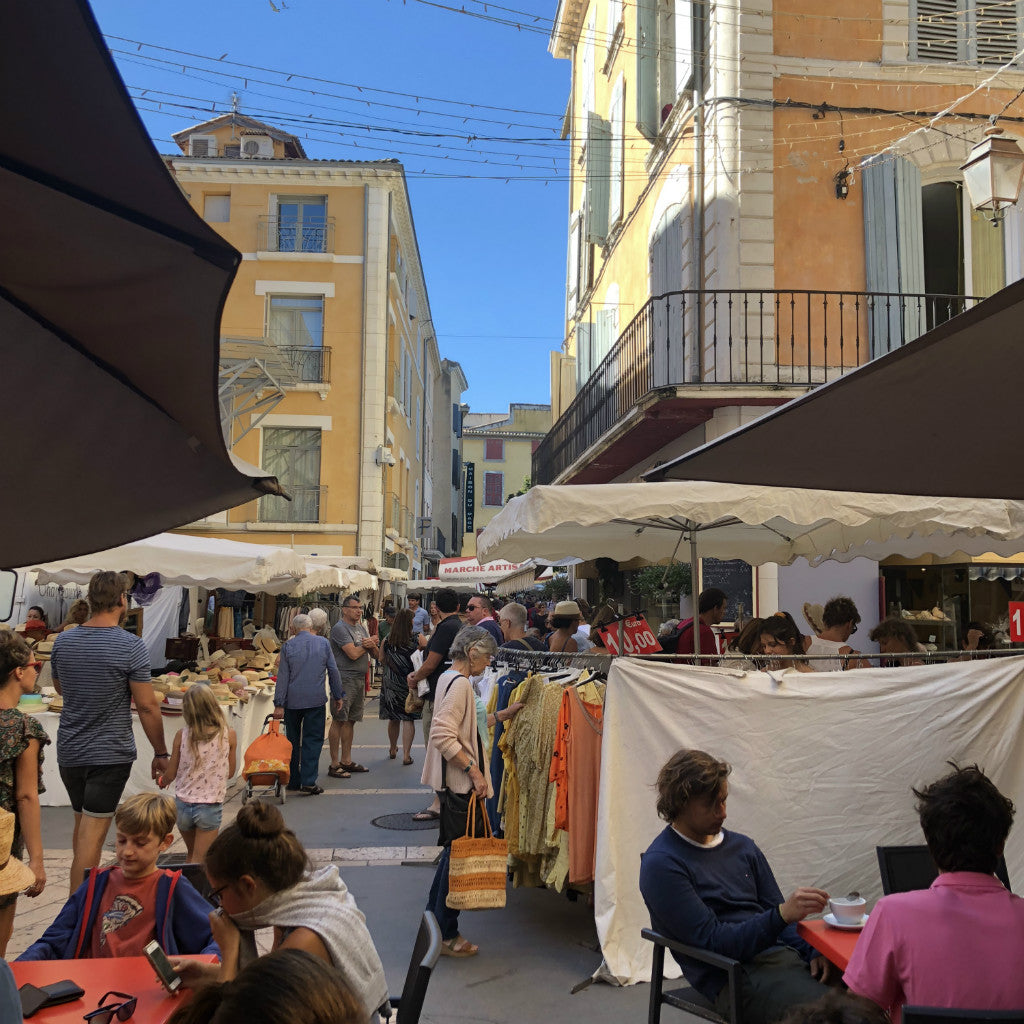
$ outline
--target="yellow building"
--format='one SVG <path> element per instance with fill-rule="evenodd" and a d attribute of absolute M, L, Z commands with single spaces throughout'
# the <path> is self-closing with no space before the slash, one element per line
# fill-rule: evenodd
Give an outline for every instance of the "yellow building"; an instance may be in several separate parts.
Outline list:
<path fill-rule="evenodd" d="M 553 429 L 535 455 L 535 483 L 624 480 L 715 437 L 814 386 L 916 337 L 1024 274 L 1024 220 L 1014 207 L 995 229 L 966 200 L 960 167 L 996 113 L 1007 131 L 1020 131 L 1024 27 L 1013 4 L 975 0 L 872 0 L 841 11 L 821 0 L 740 0 L 727 4 L 666 0 L 560 0 L 549 48 L 556 58 L 572 60 L 572 85 L 565 125 L 572 144 L 565 344 L 552 358 Z"/>
<path fill-rule="evenodd" d="M 505 504 L 508 496 L 521 492 L 529 486 L 533 453 L 551 426 L 551 407 L 547 405 L 512 403 L 507 413 L 467 413 L 463 416 L 462 433 L 464 471 L 465 531 L 462 555 L 467 557 L 476 555 L 476 536 Z"/>
<path fill-rule="evenodd" d="M 196 210 L 244 255 L 222 315 L 221 404 L 227 438 L 236 455 L 277 475 L 294 500 L 266 497 L 189 527 L 236 539 L 292 545 L 301 553 L 360 555 L 415 574 L 422 564 L 422 549 L 437 546 L 423 525 L 432 512 L 432 443 L 448 452 L 451 437 L 434 437 L 433 404 L 442 373 L 402 164 L 392 160 L 365 162 L 308 159 L 297 137 L 236 112 L 194 126 L 173 136 L 183 154 L 166 161 Z"/>

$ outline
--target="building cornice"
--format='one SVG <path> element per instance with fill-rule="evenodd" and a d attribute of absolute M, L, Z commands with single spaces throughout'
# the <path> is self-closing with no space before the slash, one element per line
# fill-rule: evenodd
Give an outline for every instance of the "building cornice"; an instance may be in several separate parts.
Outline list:
<path fill-rule="evenodd" d="M 564 59 L 570 58 L 579 40 L 585 13 L 588 6 L 588 0 L 560 0 L 549 41 L 548 50 L 555 58 Z"/>
<path fill-rule="evenodd" d="M 324 162 L 289 160 L 225 160 L 221 158 L 172 157 L 166 158 L 172 164 L 175 175 L 183 180 L 194 181 L 218 181 L 259 182 L 263 184 L 290 186 L 297 181 L 334 182 L 341 184 L 376 182 L 384 180 L 401 180 L 404 175 L 400 164 L 388 164 L 358 163 L 350 165 Z"/>

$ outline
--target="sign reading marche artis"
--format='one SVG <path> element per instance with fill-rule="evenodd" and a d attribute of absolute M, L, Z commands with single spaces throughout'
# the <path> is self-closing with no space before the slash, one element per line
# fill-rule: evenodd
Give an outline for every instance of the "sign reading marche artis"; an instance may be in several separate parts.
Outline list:
<path fill-rule="evenodd" d="M 449 558 L 440 560 L 438 578 L 442 580 L 487 583 L 494 583 L 511 573 L 521 568 L 520 564 L 503 561 L 494 561 L 482 565 L 475 558 Z"/>
<path fill-rule="evenodd" d="M 608 651 L 616 655 L 622 653 L 619 648 L 619 630 L 621 626 L 623 650 L 627 655 L 660 653 L 661 647 L 646 619 L 641 615 L 627 617 L 618 623 L 613 623 L 598 631 Z"/>

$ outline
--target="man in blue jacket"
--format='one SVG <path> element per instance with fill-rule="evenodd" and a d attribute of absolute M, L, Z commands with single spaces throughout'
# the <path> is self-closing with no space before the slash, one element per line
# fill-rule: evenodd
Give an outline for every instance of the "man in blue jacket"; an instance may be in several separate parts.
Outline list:
<path fill-rule="evenodd" d="M 769 1024 L 791 1007 L 815 1001 L 826 993 L 827 962 L 796 934 L 795 922 L 824 909 L 829 894 L 816 888 L 799 888 L 785 900 L 763 853 L 750 838 L 724 829 L 730 766 L 700 750 L 680 750 L 662 767 L 658 780 L 658 814 L 669 823 L 641 857 L 640 886 L 655 931 L 671 939 L 742 961 L 743 967 L 740 994 L 744 1024 Z M 729 1015 L 729 994 L 724 971 L 679 955 L 677 959 L 690 985 L 712 1002 L 722 1015 Z"/>
<path fill-rule="evenodd" d="M 140 794 L 123 802 L 115 813 L 117 865 L 91 870 L 45 933 L 22 954 L 17 960 L 55 960 L 143 955 L 145 945 L 155 938 L 167 954 L 220 954 L 212 936 L 209 918 L 212 907 L 179 872 L 156 867 L 158 856 L 172 844 L 176 810 L 174 800 L 163 794 Z"/>

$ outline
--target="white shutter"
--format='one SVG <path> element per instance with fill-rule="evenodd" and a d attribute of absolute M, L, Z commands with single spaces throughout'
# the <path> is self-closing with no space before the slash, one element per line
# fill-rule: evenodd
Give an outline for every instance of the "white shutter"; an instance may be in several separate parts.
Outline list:
<path fill-rule="evenodd" d="M 576 388 L 578 393 L 592 376 L 595 365 L 593 342 L 593 325 L 589 322 L 582 322 L 577 325 L 576 332 Z"/>
<path fill-rule="evenodd" d="M 566 287 L 567 301 L 566 320 L 571 320 L 575 314 L 577 304 L 578 292 L 579 262 L 579 228 L 580 212 L 576 211 L 570 215 L 567 261 L 567 278 Z"/>
<path fill-rule="evenodd" d="M 614 39 L 616 31 L 622 19 L 622 0 L 608 0 L 607 7 L 607 21 L 605 46 L 610 49 Z"/>
<path fill-rule="evenodd" d="M 608 122 L 591 111 L 587 120 L 586 176 L 586 223 L 585 242 L 603 244 L 607 238 L 609 223 L 609 206 L 611 143 L 611 129 Z"/>
<path fill-rule="evenodd" d="M 582 70 L 582 113 L 585 115 L 593 110 L 594 104 L 595 78 L 595 27 L 596 9 L 592 9 L 586 28 L 583 51 Z"/>
<path fill-rule="evenodd" d="M 613 90 L 609 116 L 611 137 L 610 142 L 610 161 L 608 207 L 608 224 L 611 229 L 622 217 L 623 201 L 624 169 L 624 80 L 620 74 Z"/>
<path fill-rule="evenodd" d="M 593 340 L 593 361 L 595 369 L 608 354 L 615 342 L 616 309 L 602 309 L 597 311 Z"/>
<path fill-rule="evenodd" d="M 582 206 L 581 215 L 577 224 L 577 250 L 578 254 L 577 269 L 577 303 L 582 302 L 583 298 L 589 290 L 591 279 L 591 245 L 586 239 L 586 213 L 588 209 L 588 201 L 585 188 L 581 200 Z"/>
<path fill-rule="evenodd" d="M 693 33 L 692 0 L 674 0 L 674 21 L 675 67 L 675 88 L 673 102 L 685 91 L 691 88 L 693 76 Z"/>

